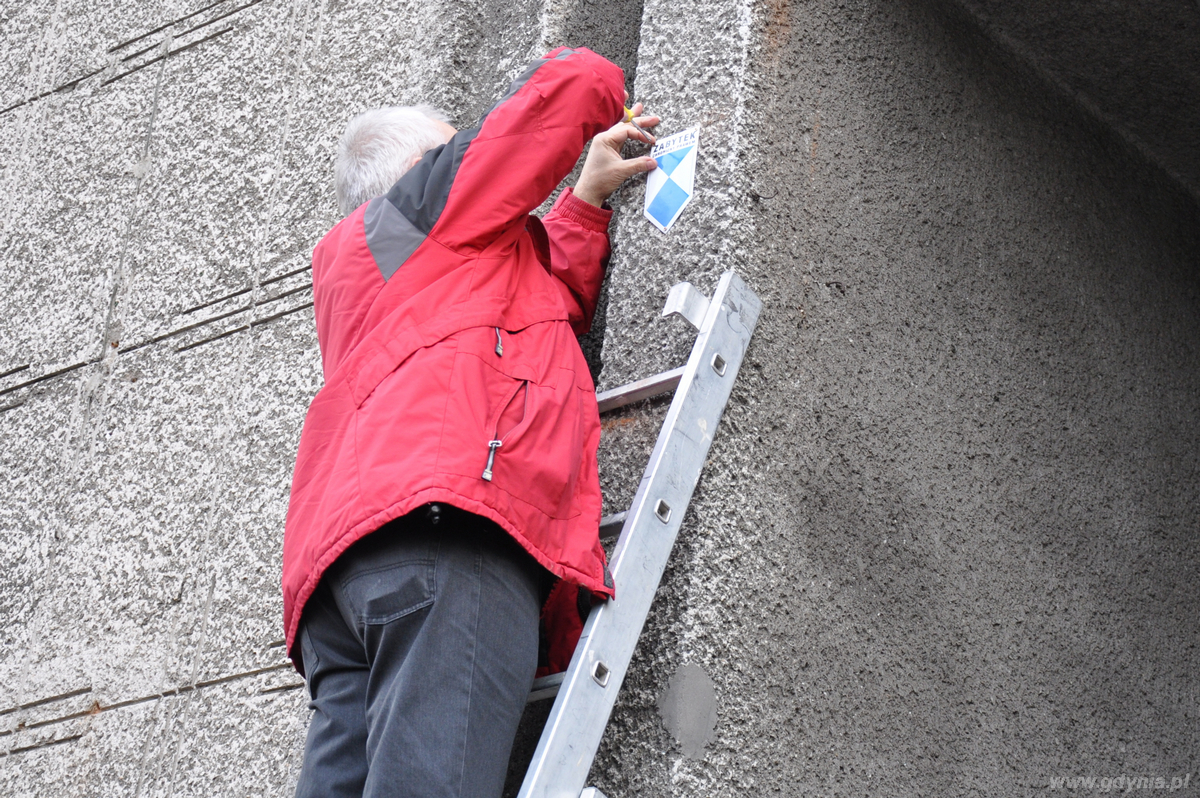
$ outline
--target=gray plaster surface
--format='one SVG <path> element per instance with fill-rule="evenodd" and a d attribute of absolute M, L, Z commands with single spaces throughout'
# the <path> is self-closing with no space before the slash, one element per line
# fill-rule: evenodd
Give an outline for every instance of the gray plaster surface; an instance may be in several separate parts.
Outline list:
<path fill-rule="evenodd" d="M 1144 154 L 1191 188 L 1192 193 L 1200 192 L 1200 153 L 1195 143 L 1200 135 L 1200 13 L 1200 4 L 1193 2 L 1160 3 L 1143 0 L 1111 4 L 1074 0 L 962 0 L 961 5 L 983 23 L 989 34 L 1007 48 L 1015 50 L 1143 150 Z"/>
<path fill-rule="evenodd" d="M 657 704 L 665 726 L 685 756 L 695 759 L 703 758 L 706 746 L 711 739 L 717 722 L 716 696 L 713 681 L 703 669 L 693 663 L 686 663 L 674 673 Z"/>
<path fill-rule="evenodd" d="M 709 74 L 690 46 L 660 62 L 682 71 L 670 99 L 680 127 L 703 121 L 701 140 L 719 144 L 700 167 L 698 201 L 666 239 L 623 216 L 605 349 L 606 381 L 624 379 L 635 351 L 678 357 L 678 344 L 636 288 L 686 279 L 711 287 L 720 268 L 737 267 L 766 300 L 766 309 L 696 498 L 684 535 L 593 775 L 607 794 L 1041 794 L 1057 775 L 1184 775 L 1196 765 L 1197 501 L 1197 218 L 1195 197 L 1019 56 L 995 47 L 996 38 L 935 5 L 816 2 L 755 8 L 759 36 L 745 85 L 744 137 L 710 114 Z M 703 761 L 694 761 L 664 736 L 652 705 L 681 661 L 701 664 L 716 682 L 720 722 Z M 657 42 L 648 5 L 638 82 L 660 72 L 647 57 L 677 38 L 665 29 Z M 755 145 L 729 166 L 720 146 Z M 722 61 L 740 63 L 732 34 Z"/>
<path fill-rule="evenodd" d="M 658 318 L 668 288 L 682 279 L 710 292 L 723 269 L 738 269 L 766 306 L 591 775 L 607 795 L 1044 794 L 1057 776 L 1184 776 L 1197 768 L 1200 517 L 1200 221 L 1185 143 L 1190 118 L 1130 99 L 1142 88 L 1190 86 L 1198 64 L 1177 30 L 1154 22 L 1195 8 L 924 2 L 700 0 L 697 4 L 467 1 L 374 5 L 349 0 L 216 3 L 33 3 L 0 10 L 0 569 L 0 795 L 290 795 L 307 722 L 304 691 L 283 656 L 278 586 L 283 519 L 300 422 L 321 381 L 307 268 L 311 247 L 336 220 L 330 173 L 334 146 L 346 119 L 370 105 L 431 101 L 469 125 L 531 56 L 558 44 L 588 44 L 626 67 L 631 93 L 664 118 L 661 133 L 701 127 L 696 199 L 667 236 L 641 219 L 642 182 L 631 182 L 614 197 L 613 256 L 602 314 L 586 346 L 603 389 L 683 363 L 693 335 L 681 320 Z M 606 513 L 627 505 L 667 405 L 660 399 L 605 418 L 601 456 Z M 509 781 L 511 793 L 545 716 L 545 703 L 527 713 Z"/>

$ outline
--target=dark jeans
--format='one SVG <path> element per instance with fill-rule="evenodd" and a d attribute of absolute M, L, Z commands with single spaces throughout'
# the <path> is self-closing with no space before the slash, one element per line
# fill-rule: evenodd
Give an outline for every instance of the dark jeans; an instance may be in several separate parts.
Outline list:
<path fill-rule="evenodd" d="M 429 796 L 497 798 L 502 791 L 511 745 L 537 668 L 540 606 L 549 575 L 501 529 L 483 518 L 442 505 L 439 516 L 427 506 L 372 533 L 345 552 L 327 572 L 307 606 L 299 629 L 300 651 L 313 711 L 296 798 L 357 796 Z"/>

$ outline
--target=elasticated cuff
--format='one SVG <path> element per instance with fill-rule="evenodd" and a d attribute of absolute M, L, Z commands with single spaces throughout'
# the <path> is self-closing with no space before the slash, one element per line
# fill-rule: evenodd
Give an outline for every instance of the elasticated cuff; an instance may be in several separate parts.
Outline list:
<path fill-rule="evenodd" d="M 574 196 L 572 188 L 567 188 L 561 193 L 552 210 L 588 229 L 603 233 L 607 232 L 613 211 L 605 208 L 598 208 Z"/>

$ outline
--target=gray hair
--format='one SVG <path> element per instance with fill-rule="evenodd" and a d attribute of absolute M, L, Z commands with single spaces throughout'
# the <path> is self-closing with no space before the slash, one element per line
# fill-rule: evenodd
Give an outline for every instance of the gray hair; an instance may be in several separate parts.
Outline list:
<path fill-rule="evenodd" d="M 450 123 L 449 116 L 445 112 L 432 106 L 423 104 L 415 106 L 387 107 L 367 111 L 351 119 L 339 142 L 334 170 L 337 200 L 340 212 L 344 217 L 369 200 L 387 193 L 408 169 L 414 159 L 445 142 L 444 133 L 432 121 Z"/>

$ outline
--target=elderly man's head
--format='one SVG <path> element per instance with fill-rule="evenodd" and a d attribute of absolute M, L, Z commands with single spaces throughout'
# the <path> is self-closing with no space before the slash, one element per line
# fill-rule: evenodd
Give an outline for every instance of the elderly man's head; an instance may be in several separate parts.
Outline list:
<path fill-rule="evenodd" d="M 350 121 L 339 143 L 335 167 L 335 179 L 338 207 L 343 216 L 348 215 L 361 205 L 373 198 L 386 193 L 404 173 L 419 161 L 425 152 L 447 142 L 456 131 L 449 123 L 449 117 L 442 111 L 426 104 L 406 107 L 387 107 L 364 112 Z"/>

